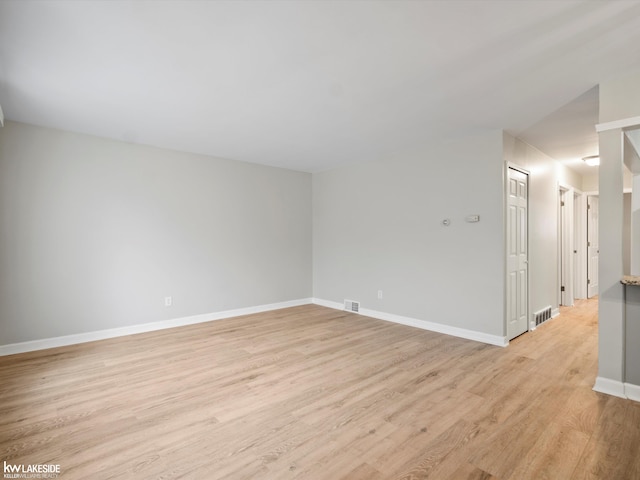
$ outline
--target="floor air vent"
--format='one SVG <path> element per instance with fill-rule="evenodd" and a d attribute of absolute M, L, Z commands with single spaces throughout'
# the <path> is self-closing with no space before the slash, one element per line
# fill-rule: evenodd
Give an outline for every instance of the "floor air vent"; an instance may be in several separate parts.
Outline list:
<path fill-rule="evenodd" d="M 344 302 L 345 310 L 348 311 L 352 312 L 359 313 L 360 306 L 360 302 L 353 301 L 351 300 L 346 300 L 345 298 Z"/>
<path fill-rule="evenodd" d="M 552 314 L 552 310 L 551 306 L 549 306 L 537 312 L 533 313 L 535 326 L 537 326 L 541 324 L 550 319 L 551 319 Z"/>

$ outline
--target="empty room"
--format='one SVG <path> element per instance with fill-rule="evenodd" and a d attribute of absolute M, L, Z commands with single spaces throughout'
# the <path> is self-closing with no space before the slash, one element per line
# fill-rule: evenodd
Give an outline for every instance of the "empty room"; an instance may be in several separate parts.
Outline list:
<path fill-rule="evenodd" d="M 280 0 L 212 1 L 0 0 L 0 458 L 3 478 L 118 479 L 434 479 L 439 480 L 640 479 L 640 199 L 640 74 L 640 1 L 544 0 Z"/>

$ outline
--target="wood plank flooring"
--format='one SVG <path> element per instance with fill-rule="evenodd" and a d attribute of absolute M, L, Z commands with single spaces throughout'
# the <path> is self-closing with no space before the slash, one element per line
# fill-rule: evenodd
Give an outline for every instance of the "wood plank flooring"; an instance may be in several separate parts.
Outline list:
<path fill-rule="evenodd" d="M 18 465 L 60 464 L 62 479 L 424 479 L 452 480 L 595 479 L 640 479 L 640 404 L 592 392 L 597 370 L 597 301 L 581 301 L 555 319 L 513 341 L 508 348 L 500 348 L 311 305 L 144 334 L 0 358 L 0 461 Z"/>

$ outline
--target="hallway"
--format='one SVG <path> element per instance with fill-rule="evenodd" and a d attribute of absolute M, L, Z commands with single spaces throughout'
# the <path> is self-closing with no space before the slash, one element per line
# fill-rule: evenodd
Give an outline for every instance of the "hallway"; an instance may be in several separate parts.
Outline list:
<path fill-rule="evenodd" d="M 508 351 L 523 359 L 522 363 L 530 365 L 535 374 L 531 381 L 539 382 L 542 391 L 533 403 L 541 410 L 535 414 L 548 419 L 548 428 L 536 437 L 529 437 L 533 448 L 527 453 L 517 468 L 523 471 L 521 476 L 513 475 L 508 478 L 634 479 L 640 477 L 640 403 L 596 393 L 592 389 L 597 373 L 598 345 L 598 297 L 586 300 L 576 300 L 574 307 L 560 307 L 561 315 L 538 328 L 512 341 Z M 498 443 L 507 446 L 507 439 L 515 440 L 513 432 L 523 430 L 516 423 L 521 420 L 514 418 L 506 423 Z M 559 475 L 559 470 L 550 466 L 554 461 L 565 465 L 565 475 Z"/>

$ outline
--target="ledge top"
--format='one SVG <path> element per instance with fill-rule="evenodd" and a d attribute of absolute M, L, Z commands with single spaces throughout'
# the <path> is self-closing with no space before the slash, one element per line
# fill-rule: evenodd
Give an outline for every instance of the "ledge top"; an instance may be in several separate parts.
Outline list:
<path fill-rule="evenodd" d="M 629 285 L 640 286 L 640 276 L 630 275 L 626 275 L 621 279 L 621 283 L 625 285 Z"/>

